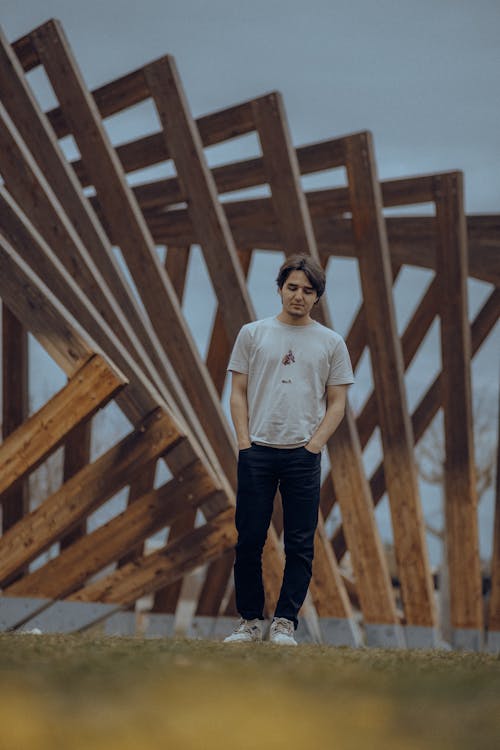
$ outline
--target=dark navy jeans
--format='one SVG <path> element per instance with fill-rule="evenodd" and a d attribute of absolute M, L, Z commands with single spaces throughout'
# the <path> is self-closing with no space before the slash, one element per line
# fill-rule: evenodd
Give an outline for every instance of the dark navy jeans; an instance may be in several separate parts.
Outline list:
<path fill-rule="evenodd" d="M 240 451 L 238 461 L 238 485 L 236 511 L 236 525 L 238 536 L 234 569 L 236 601 L 238 611 L 244 619 L 263 619 L 264 591 L 262 579 L 262 553 L 272 515 L 274 497 L 279 487 L 283 505 L 284 543 L 286 560 L 282 586 L 274 615 L 292 620 L 297 628 L 297 615 L 306 595 L 311 576 L 314 551 L 314 536 L 317 525 L 320 494 L 320 472 L 321 454 L 314 454 L 302 447 L 291 449 L 281 449 L 253 444 L 250 448 Z"/>

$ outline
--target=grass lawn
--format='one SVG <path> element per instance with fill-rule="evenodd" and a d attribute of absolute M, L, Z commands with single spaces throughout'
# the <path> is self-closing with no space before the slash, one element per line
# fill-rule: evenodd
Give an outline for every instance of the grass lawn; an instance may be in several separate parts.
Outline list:
<path fill-rule="evenodd" d="M 292 650 L 266 644 L 229 646 L 205 641 L 1 634 L 0 639 L 0 750 L 80 750 L 87 747 L 99 750 L 148 750 L 152 748 L 172 748 L 182 750 L 284 750 L 328 748 L 335 750 L 500 750 L 500 660 L 499 656 L 437 652 L 361 650 L 304 645 Z"/>

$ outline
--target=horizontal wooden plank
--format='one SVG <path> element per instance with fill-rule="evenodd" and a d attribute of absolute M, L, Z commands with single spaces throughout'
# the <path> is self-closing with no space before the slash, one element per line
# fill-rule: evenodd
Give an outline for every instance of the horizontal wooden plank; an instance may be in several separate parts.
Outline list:
<path fill-rule="evenodd" d="M 0 538 L 0 582 L 16 572 L 77 525 L 95 509 L 132 480 L 147 463 L 163 455 L 182 438 L 175 428 L 170 417 L 158 410 L 138 429 L 133 431 L 94 462 L 86 466 L 39 506 Z"/>
<path fill-rule="evenodd" d="M 234 508 L 220 514 L 217 519 L 200 527 L 180 537 L 176 541 L 157 552 L 130 563 L 100 580 L 90 584 L 68 598 L 77 601 L 97 601 L 115 603 L 127 606 L 142 596 L 149 594 L 171 583 L 195 568 L 214 559 L 235 545 L 236 539 L 236 532 L 234 524 Z"/>
<path fill-rule="evenodd" d="M 386 219 L 386 226 L 392 262 L 435 270 L 435 218 L 426 216 L 412 217 L 390 217 Z M 264 198 L 234 202 L 230 201 L 222 203 L 236 244 L 243 247 L 257 247 L 270 251 L 283 249 L 269 199 Z M 500 249 L 500 215 L 472 215 L 467 218 L 469 276 L 500 286 L 500 270 L 498 260 Z M 307 193 L 307 197 L 313 221 L 314 231 L 321 256 L 356 257 L 350 219 L 335 216 L 326 219 L 318 218 L 311 206 L 313 193 Z M 195 244 L 199 241 L 192 227 L 186 209 L 177 209 L 162 213 L 144 213 L 154 240 L 159 244 L 171 244 L 182 245 Z"/>
<path fill-rule="evenodd" d="M 0 446 L 0 494 L 15 481 L 34 469 L 56 448 L 61 444 L 67 434 L 82 421 L 90 419 L 98 409 L 104 407 L 117 391 L 125 385 L 126 379 L 100 355 L 93 355 L 78 372 L 74 374 L 66 386 L 57 393 L 39 410 L 8 436 Z"/>
<path fill-rule="evenodd" d="M 196 507 L 203 503 L 209 495 L 218 490 L 201 463 L 197 462 L 189 466 L 181 473 L 160 488 L 147 493 L 130 505 L 126 510 L 91 533 L 75 542 L 58 556 L 11 586 L 8 593 L 17 596 L 41 596 L 51 598 L 62 598 L 82 587 L 90 577 L 162 528 L 168 525 L 188 507 Z"/>

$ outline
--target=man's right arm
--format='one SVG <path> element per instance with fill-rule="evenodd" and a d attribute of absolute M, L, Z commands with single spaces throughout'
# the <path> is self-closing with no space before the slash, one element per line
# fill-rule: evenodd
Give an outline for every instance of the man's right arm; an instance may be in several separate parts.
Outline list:
<path fill-rule="evenodd" d="M 248 375 L 232 371 L 232 382 L 230 400 L 230 410 L 233 423 L 236 433 L 239 451 L 250 447 L 251 443 L 249 434 L 247 393 Z"/>

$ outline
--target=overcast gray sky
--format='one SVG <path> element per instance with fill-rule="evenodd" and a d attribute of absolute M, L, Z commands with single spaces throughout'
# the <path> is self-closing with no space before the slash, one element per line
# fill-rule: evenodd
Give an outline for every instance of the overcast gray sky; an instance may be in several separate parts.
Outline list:
<path fill-rule="evenodd" d="M 274 89 L 283 91 L 295 145 L 368 128 L 374 133 L 380 177 L 388 177 L 459 168 L 465 170 L 468 211 L 491 212 L 500 210 L 500 0 L 311 0 L 302 3 L 295 0 L 140 0 L 0 0 L 2 25 L 11 41 L 51 17 L 61 19 L 89 86 L 94 87 L 168 52 L 175 55 L 193 113 L 198 115 Z"/>

